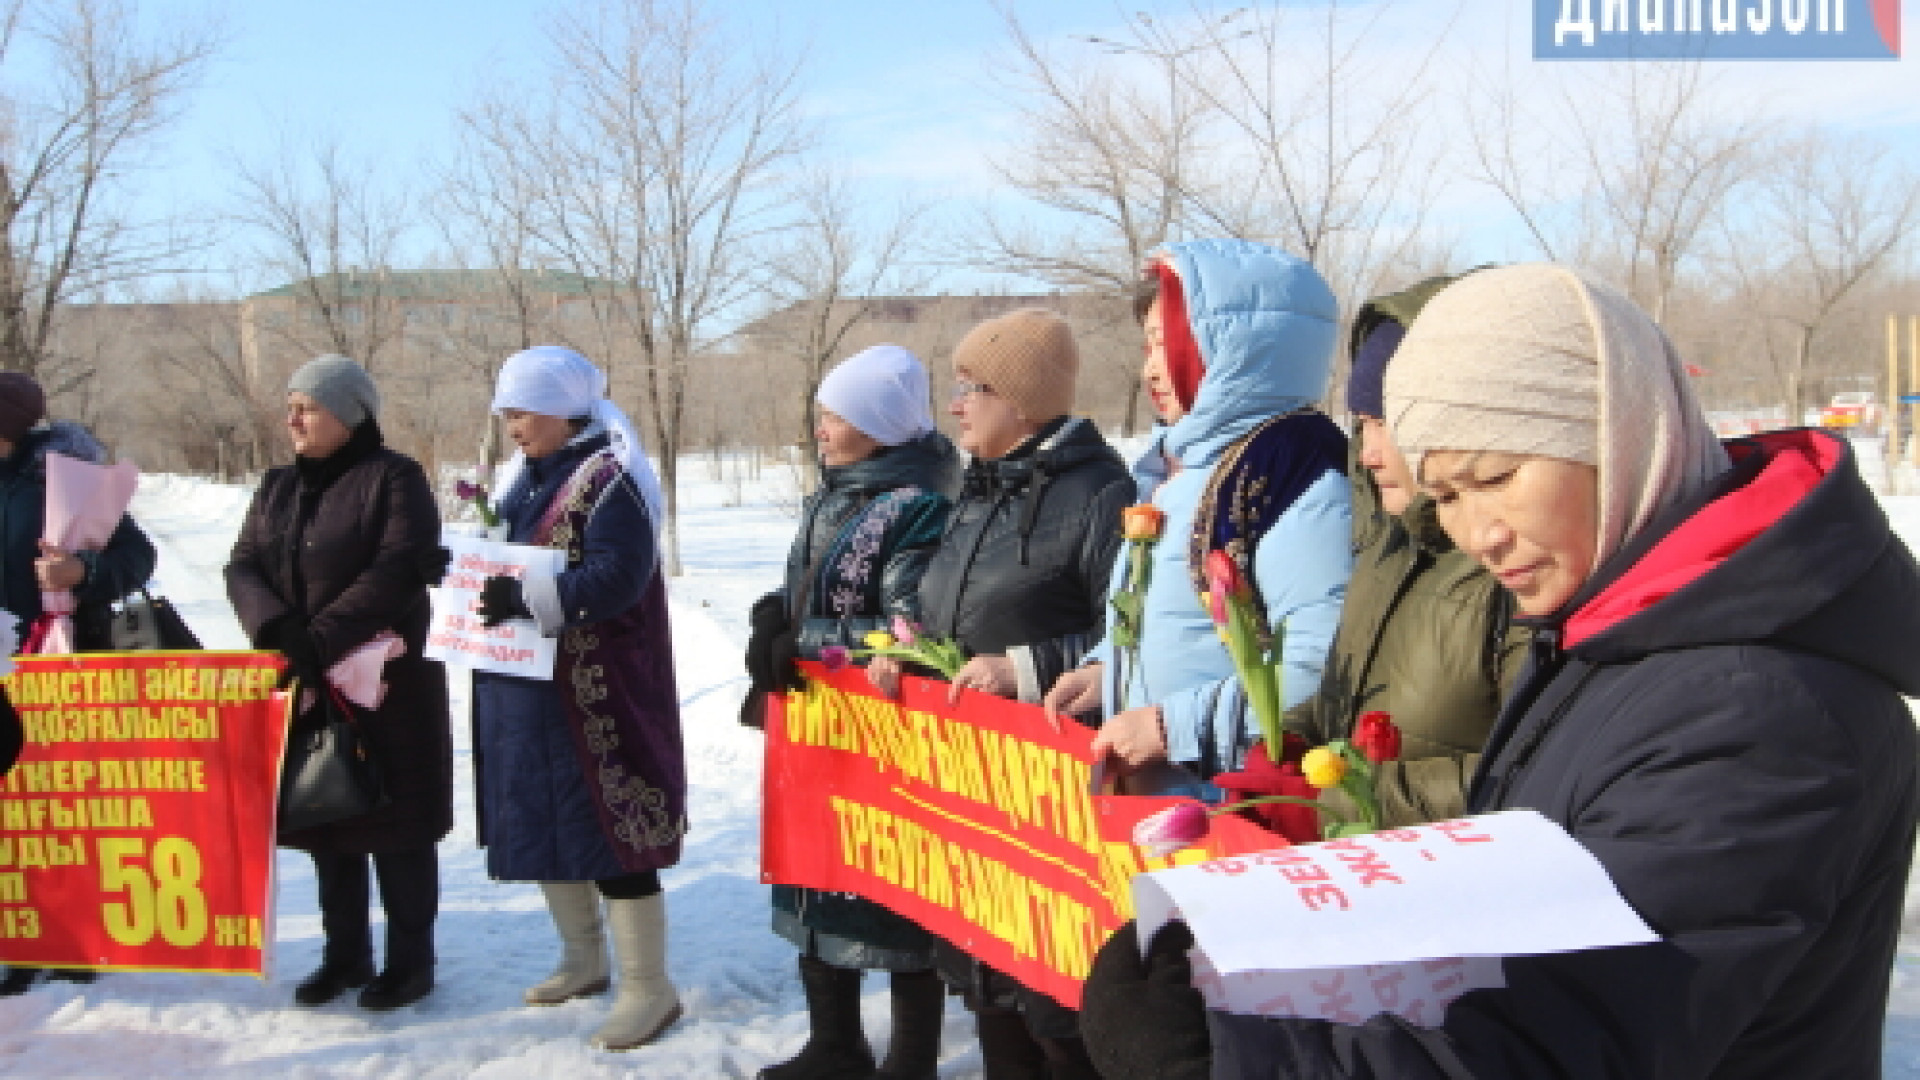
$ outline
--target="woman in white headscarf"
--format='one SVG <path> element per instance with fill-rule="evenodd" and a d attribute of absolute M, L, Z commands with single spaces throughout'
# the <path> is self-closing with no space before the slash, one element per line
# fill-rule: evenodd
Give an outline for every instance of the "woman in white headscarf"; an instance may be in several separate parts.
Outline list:
<path fill-rule="evenodd" d="M 681 1015 L 677 993 L 666 972 L 666 911 L 657 871 L 677 862 L 686 825 L 684 764 L 665 591 L 659 565 L 660 489 L 633 426 L 606 394 L 606 375 L 571 349 L 542 345 L 511 356 L 500 372 L 493 405 L 518 450 L 499 476 L 497 513 L 509 526 L 509 541 L 565 550 L 566 568 L 555 577 L 487 580 L 480 606 L 484 623 L 527 618 L 560 643 L 551 681 L 476 673 L 474 686 L 475 758 L 480 833 L 491 877 L 540 883 L 564 946 L 558 970 L 524 994 L 528 1004 L 549 1005 L 606 991 L 610 982 L 605 938 L 610 930 L 620 971 L 618 998 L 593 1042 L 608 1049 L 628 1049 L 648 1042 Z"/>
<path fill-rule="evenodd" d="M 1198 993 L 1171 996 L 1192 939 L 1184 926 L 1158 932 L 1143 963 L 1130 931 L 1103 948 L 1086 989 L 1086 1008 L 1106 1035 L 1097 1054 L 1105 1076 L 1590 1078 L 1872 1077 L 1881 1074 L 1881 1033 L 1916 829 L 1916 731 L 1901 695 L 1920 693 L 1920 571 L 1860 477 L 1846 440 L 1814 430 L 1779 431 L 1721 445 L 1704 419 L 1675 350 L 1652 320 L 1617 291 L 1561 266 L 1533 265 L 1478 271 L 1438 293 L 1410 329 L 1385 378 L 1386 419 L 1451 538 L 1500 580 L 1535 633 L 1531 661 L 1493 729 L 1468 795 L 1470 813 L 1529 808 L 1553 820 L 1588 850 L 1661 940 L 1648 945 L 1506 959 L 1503 987 L 1467 993 L 1431 1028 L 1383 1014 L 1361 1024 L 1200 1013 Z"/>
<path fill-rule="evenodd" d="M 859 352 L 830 370 L 817 389 L 815 435 L 822 468 L 821 485 L 803 504 L 800 527 L 788 554 L 783 587 L 760 598 L 749 615 L 753 630 L 746 657 L 754 697 L 802 685 L 793 666 L 795 659 L 817 659 L 824 647 L 859 647 L 866 633 L 890 629 L 893 619 L 919 622 L 919 580 L 940 541 L 961 467 L 952 444 L 933 427 L 927 370 L 918 357 L 900 346 L 881 344 Z M 775 884 L 773 928 L 799 948 L 798 968 L 810 1015 L 808 1041 L 793 1058 L 760 1071 L 759 1080 L 796 1080 L 828 1076 L 875 1076 L 895 1080 L 936 1080 L 946 990 L 934 969 L 931 938 L 910 920 L 854 895 Z M 877 1064 L 862 1024 L 861 993 L 864 970 L 888 971 L 894 1025 L 884 1061 Z"/>

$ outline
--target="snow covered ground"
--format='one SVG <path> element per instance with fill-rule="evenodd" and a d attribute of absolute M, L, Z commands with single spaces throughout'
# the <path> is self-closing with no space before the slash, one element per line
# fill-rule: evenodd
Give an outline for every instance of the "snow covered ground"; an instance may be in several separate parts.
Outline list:
<path fill-rule="evenodd" d="M 746 611 L 753 598 L 774 585 L 794 526 L 792 480 L 780 469 L 743 481 L 713 473 L 704 462 L 687 467 L 682 497 L 685 574 L 672 582 L 672 611 L 691 779 L 693 828 L 681 866 L 662 875 L 669 892 L 671 966 L 687 1006 L 687 1017 L 655 1045 L 627 1054 L 604 1054 L 585 1045 L 606 1009 L 605 997 L 542 1010 L 520 1005 L 520 990 L 546 974 L 558 948 L 536 889 L 490 882 L 475 846 L 464 692 L 456 685 L 456 830 L 441 847 L 443 889 L 437 990 L 418 1006 L 387 1015 L 362 1012 L 347 999 L 316 1010 L 291 1006 L 292 985 L 317 963 L 321 941 L 310 864 L 299 852 L 281 852 L 278 922 L 271 979 L 116 974 L 86 987 L 58 982 L 0 1002 L 0 1075 L 51 1077 L 437 1077 L 741 1077 L 793 1053 L 805 1038 L 806 1020 L 788 945 L 768 931 L 766 890 L 756 879 L 760 736 L 737 725 Z M 146 480 L 134 510 L 160 547 L 159 589 L 172 599 L 210 647 L 245 647 L 225 600 L 221 569 L 249 493 L 176 476 Z M 1886 1040 L 1887 1077 L 1920 1080 L 1920 889 L 1912 895 Z M 951 1079 L 980 1075 L 965 1011 L 950 1002 L 942 1074 Z M 870 1035 L 883 1047 L 889 1023 L 883 982 L 870 979 L 864 1009 Z M 1884 500 L 1902 536 L 1920 544 L 1920 495 Z"/>

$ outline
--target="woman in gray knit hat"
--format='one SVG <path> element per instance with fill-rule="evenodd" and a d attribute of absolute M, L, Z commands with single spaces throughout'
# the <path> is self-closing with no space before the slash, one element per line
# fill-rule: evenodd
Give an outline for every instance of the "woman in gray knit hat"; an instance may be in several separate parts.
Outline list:
<path fill-rule="evenodd" d="M 321 963 L 294 991 L 297 1004 L 320 1005 L 357 986 L 364 1009 L 391 1009 L 417 1001 L 432 989 L 439 881 L 435 845 L 452 827 L 452 772 L 449 704 L 443 666 L 422 656 L 429 615 L 427 588 L 445 572 L 437 501 L 420 464 L 384 446 L 377 418 L 381 396 L 365 369 L 345 356 L 322 356 L 296 371 L 289 383 L 286 424 L 295 457 L 292 465 L 267 472 L 253 498 L 226 569 L 229 597 L 254 646 L 283 652 L 303 688 L 322 688 L 332 664 L 383 634 L 397 635 L 406 649 L 383 670 L 388 694 L 360 725 L 390 801 L 372 814 L 280 834 L 280 844 L 308 851 L 314 861 L 325 940 Z M 368 914 L 370 860 L 387 920 L 385 966 L 376 976 Z M 324 721 L 322 699 L 302 695 L 307 707 L 295 718 L 295 731 Z"/>

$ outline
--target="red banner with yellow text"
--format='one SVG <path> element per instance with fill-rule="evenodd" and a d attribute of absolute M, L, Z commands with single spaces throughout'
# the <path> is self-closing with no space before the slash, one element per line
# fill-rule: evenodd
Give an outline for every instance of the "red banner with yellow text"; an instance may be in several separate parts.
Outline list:
<path fill-rule="evenodd" d="M 273 652 L 153 652 L 16 658 L 16 672 L 0 681 L 21 717 L 27 738 L 23 756 L 0 784 L 0 963 L 123 971 L 169 971 L 264 975 L 269 930 L 277 785 L 289 714 L 288 696 L 275 690 L 284 662 Z"/>
<path fill-rule="evenodd" d="M 1041 709 L 966 690 L 953 706 L 946 683 L 906 677 L 898 702 L 877 696 L 861 670 L 828 671 L 808 663 L 808 689 L 769 702 L 764 783 L 762 865 L 764 881 L 859 894 L 885 905 L 1032 988 L 1075 1008 L 1094 953 L 1131 914 L 1131 878 L 1147 870 L 1285 846 L 1285 841 L 1231 814 L 1215 819 L 1209 838 L 1169 860 L 1151 859 L 1128 839 L 1135 821 L 1177 800 L 1093 795 L 1092 731 L 1069 721 L 1057 733 Z"/>

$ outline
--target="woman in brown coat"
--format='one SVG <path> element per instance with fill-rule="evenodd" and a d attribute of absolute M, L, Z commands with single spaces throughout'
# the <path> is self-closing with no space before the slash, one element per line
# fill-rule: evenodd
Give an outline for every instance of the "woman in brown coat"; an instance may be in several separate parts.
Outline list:
<path fill-rule="evenodd" d="M 450 830 L 452 779 L 449 708 L 443 666 L 421 656 L 429 619 L 428 585 L 444 572 L 437 504 L 420 464 L 383 446 L 377 421 L 378 393 L 364 369 L 345 357 L 323 356 L 297 370 L 289 384 L 287 424 L 297 458 L 292 466 L 267 472 L 255 494 L 226 570 L 229 597 L 255 647 L 283 652 L 302 687 L 322 686 L 327 668 L 387 630 L 402 638 L 406 652 L 385 665 L 386 696 L 360 725 L 391 801 L 372 814 L 280 835 L 281 845 L 308 850 L 314 862 L 326 942 L 322 965 L 296 988 L 295 1002 L 317 1006 L 363 984 L 358 1004 L 369 1009 L 392 1009 L 419 1000 L 433 988 L 433 931 L 439 887 L 435 844 Z M 368 857 L 373 862 L 387 923 L 385 968 L 375 978 L 368 915 Z M 324 711 L 313 705 L 295 718 L 295 728 L 319 722 Z"/>

